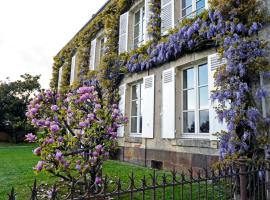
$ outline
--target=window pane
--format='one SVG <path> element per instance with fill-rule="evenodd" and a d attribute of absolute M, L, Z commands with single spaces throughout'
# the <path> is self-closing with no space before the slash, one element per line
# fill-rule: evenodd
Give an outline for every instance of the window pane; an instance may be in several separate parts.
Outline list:
<path fill-rule="evenodd" d="M 192 0 L 183 0 L 182 3 L 182 7 L 183 9 L 187 7 L 192 5 Z"/>
<path fill-rule="evenodd" d="M 191 69 L 184 70 L 184 81 L 183 88 L 185 89 L 190 88 L 194 88 L 194 68 L 189 68 Z"/>
<path fill-rule="evenodd" d="M 200 111 L 199 117 L 200 127 L 200 133 L 209 133 L 209 112 L 208 110 L 206 111 Z"/>
<path fill-rule="evenodd" d="M 205 1 L 203 0 L 199 0 L 198 2 L 197 0 L 196 6 L 196 10 L 203 9 L 205 6 Z"/>
<path fill-rule="evenodd" d="M 134 100 L 138 99 L 138 95 L 139 93 L 138 89 L 138 85 L 133 85 L 132 88 L 132 100 Z"/>
<path fill-rule="evenodd" d="M 135 25 L 139 23 L 140 21 L 140 10 L 136 12 L 135 15 Z"/>
<path fill-rule="evenodd" d="M 131 117 L 131 132 L 133 133 L 137 133 L 137 117 Z"/>
<path fill-rule="evenodd" d="M 203 87 L 199 88 L 199 98 L 200 108 L 208 108 L 208 87 L 206 86 L 207 87 Z"/>
<path fill-rule="evenodd" d="M 206 64 L 199 66 L 199 86 L 203 85 L 207 85 L 208 83 L 208 68 L 207 64 Z"/>
<path fill-rule="evenodd" d="M 184 117 L 183 115 L 184 121 L 183 119 L 184 125 L 183 123 L 184 132 L 187 133 L 194 133 L 195 131 L 195 125 L 194 112 L 185 112 L 183 113 Z"/>
<path fill-rule="evenodd" d="M 183 94 L 184 100 L 184 110 L 190 110 L 195 108 L 195 93 L 194 89 L 190 89 L 192 90 L 188 90 L 184 91 L 184 96 Z"/>
<path fill-rule="evenodd" d="M 189 7 L 188 7 L 182 10 L 182 17 L 185 17 L 190 15 L 190 17 L 192 17 L 191 12 L 192 14 L 192 6 L 191 6 Z"/>
<path fill-rule="evenodd" d="M 131 116 L 138 116 L 138 101 L 132 101 L 132 107 L 131 112 Z"/>

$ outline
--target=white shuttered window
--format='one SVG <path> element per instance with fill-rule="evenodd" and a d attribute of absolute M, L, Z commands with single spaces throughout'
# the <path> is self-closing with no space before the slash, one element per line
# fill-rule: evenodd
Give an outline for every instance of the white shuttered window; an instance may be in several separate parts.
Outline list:
<path fill-rule="evenodd" d="M 174 0 L 161 0 L 161 32 L 162 34 L 166 34 L 168 30 L 174 27 Z"/>
<path fill-rule="evenodd" d="M 162 114 L 161 112 L 162 120 L 162 137 L 165 138 L 174 138 L 175 136 L 175 72 L 174 68 L 163 71 L 162 80 Z"/>
<path fill-rule="evenodd" d="M 142 43 L 143 45 L 145 34 L 145 8 L 144 6 L 135 12 L 134 17 L 134 26 L 133 31 L 134 29 L 133 45 L 134 49 L 138 48 Z"/>
<path fill-rule="evenodd" d="M 131 86 L 131 105 L 130 124 L 130 135 L 132 136 L 141 137 L 142 133 L 142 123 L 143 123 L 142 119 L 141 106 L 142 98 L 141 94 L 142 84 L 143 83 L 139 82 L 132 85 Z"/>
<path fill-rule="evenodd" d="M 127 51 L 128 49 L 128 31 L 129 21 L 128 23 L 129 16 L 129 12 L 127 12 L 125 13 L 120 16 L 119 33 L 119 54 Z"/>
<path fill-rule="evenodd" d="M 209 134 L 209 108 L 208 71 L 208 67 L 207 63 L 199 65 L 196 65 L 192 67 L 184 69 L 182 73 L 182 95 L 183 109 L 182 117 L 183 121 L 182 125 L 183 129 L 183 136 L 192 136 L 196 137 L 205 135 L 208 136 Z"/>
<path fill-rule="evenodd" d="M 144 76 L 142 88 L 141 90 L 142 92 L 141 110 L 143 122 L 142 125 L 142 137 L 145 138 L 153 138 L 154 124 L 154 87 L 155 89 L 154 75 L 149 76 L 145 77 Z"/>

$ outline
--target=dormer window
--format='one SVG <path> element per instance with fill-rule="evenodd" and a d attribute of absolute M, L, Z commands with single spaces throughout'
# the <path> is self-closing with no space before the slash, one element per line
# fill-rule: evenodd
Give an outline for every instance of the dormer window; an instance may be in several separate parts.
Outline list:
<path fill-rule="evenodd" d="M 134 15 L 134 38 L 133 42 L 134 46 L 134 49 L 138 48 L 144 41 L 144 17 L 145 11 L 144 6 L 143 6 L 136 11 Z"/>

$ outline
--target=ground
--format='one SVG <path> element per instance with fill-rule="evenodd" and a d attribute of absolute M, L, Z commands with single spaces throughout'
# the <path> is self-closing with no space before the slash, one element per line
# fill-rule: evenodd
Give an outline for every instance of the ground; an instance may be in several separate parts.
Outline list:
<path fill-rule="evenodd" d="M 17 200 L 22 200 L 29 199 L 30 187 L 37 178 L 38 184 L 45 183 L 51 184 L 54 182 L 55 178 L 44 172 L 40 174 L 35 174 L 32 168 L 33 168 L 39 159 L 33 155 L 32 151 L 36 146 L 32 144 L 25 144 L 13 145 L 4 143 L 0 143 L 0 200 L 7 200 L 8 196 L 7 195 L 13 186 L 17 194 Z M 138 166 L 122 162 L 109 160 L 103 165 L 103 175 L 107 175 L 114 180 L 121 178 L 123 186 L 123 189 L 127 188 L 130 182 L 129 175 L 134 172 L 136 179 L 136 186 L 140 187 L 142 177 L 146 174 L 148 186 L 153 183 L 149 174 L 153 174 L 153 169 Z M 184 199 L 189 199 L 190 195 L 191 186 L 189 183 L 184 186 L 179 186 L 175 188 L 175 195 L 179 198 L 183 193 Z M 201 191 L 201 199 L 203 199 L 205 191 L 205 185 L 193 183 L 192 188 L 192 199 L 197 199 L 198 191 Z M 212 184 L 208 184 L 208 189 L 206 189 L 209 196 L 219 196 L 224 192 L 213 194 L 218 188 Z M 162 176 L 164 173 L 169 176 L 168 182 L 172 181 L 170 174 L 170 172 L 158 171 L 157 173 L 159 177 L 159 183 L 161 184 L 162 180 Z M 167 188 L 165 198 L 170 199 L 172 194 L 173 188 Z M 162 199 L 162 189 L 156 189 L 157 195 L 157 199 Z M 145 199 L 152 199 L 152 192 L 146 192 Z M 142 199 L 142 193 L 134 194 L 135 199 Z M 120 199 L 130 199 L 129 195 Z M 180 180 L 179 175 L 176 179 Z"/>

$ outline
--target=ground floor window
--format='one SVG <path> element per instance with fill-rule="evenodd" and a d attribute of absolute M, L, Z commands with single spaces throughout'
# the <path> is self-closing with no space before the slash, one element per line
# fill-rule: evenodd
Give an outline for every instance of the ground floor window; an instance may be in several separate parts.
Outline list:
<path fill-rule="evenodd" d="M 141 100 L 142 102 L 141 93 L 142 84 L 141 82 L 137 82 L 137 83 L 131 85 L 131 106 L 130 125 L 130 132 L 131 136 L 141 136 L 142 132 L 142 123 L 141 104 Z"/>
<path fill-rule="evenodd" d="M 189 68 L 184 69 L 182 73 L 182 99 L 183 104 L 182 113 L 183 125 L 182 123 L 183 129 L 183 134 L 209 134 L 209 103 L 208 80 L 208 67 L 207 63 L 199 65 L 193 66 Z"/>

